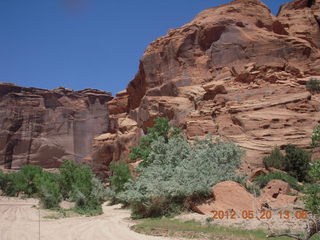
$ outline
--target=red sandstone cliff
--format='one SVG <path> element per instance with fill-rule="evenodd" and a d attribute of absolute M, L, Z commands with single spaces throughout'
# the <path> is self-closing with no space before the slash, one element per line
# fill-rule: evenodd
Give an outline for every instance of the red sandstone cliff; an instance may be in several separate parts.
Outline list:
<path fill-rule="evenodd" d="M 277 16 L 273 16 L 268 8 L 258 0 L 236 0 L 228 4 L 202 11 L 194 20 L 178 29 L 169 30 L 168 34 L 152 42 L 145 52 L 141 60 L 138 72 L 127 88 L 112 99 L 109 93 L 96 90 L 73 91 L 61 88 L 50 91 L 32 88 L 23 88 L 8 84 L 0 84 L 0 165 L 10 168 L 15 168 L 27 163 L 37 164 L 46 167 L 57 167 L 64 159 L 91 159 L 99 171 L 104 171 L 111 161 L 126 160 L 131 147 L 137 144 L 147 127 L 151 126 L 155 117 L 165 116 L 171 119 L 172 123 L 182 127 L 189 139 L 209 134 L 233 141 L 245 149 L 247 153 L 246 160 L 252 167 L 261 164 L 262 156 L 270 151 L 276 145 L 282 147 L 289 143 L 307 147 L 312 129 L 320 120 L 320 94 L 310 94 L 305 87 L 306 81 L 311 77 L 320 76 L 320 0 L 296 0 L 281 7 Z"/>
<path fill-rule="evenodd" d="M 127 155 L 131 146 L 137 144 L 143 130 L 152 125 L 153 119 L 157 116 L 165 116 L 171 119 L 173 123 L 182 127 L 189 138 L 210 134 L 234 141 L 247 151 L 246 158 L 250 165 L 259 165 L 263 154 L 270 152 L 275 145 L 284 146 L 289 143 L 307 147 L 312 129 L 320 120 L 320 99 L 318 94 L 312 94 L 306 91 L 305 84 L 309 77 L 320 76 L 320 1 L 297 0 L 286 4 L 279 10 L 278 16 L 273 16 L 267 6 L 258 0 L 236 0 L 228 4 L 202 11 L 194 20 L 178 29 L 169 30 L 168 34 L 152 42 L 141 59 L 139 70 L 135 77 L 129 84 L 126 90 L 118 94 L 108 105 L 111 116 L 108 134 L 95 138 L 95 147 L 98 156 L 103 156 L 111 160 L 127 159 Z"/>
<path fill-rule="evenodd" d="M 94 136 L 101 134 L 107 131 L 107 125 L 109 118 L 106 102 L 112 99 L 111 94 L 106 92 L 92 89 L 87 89 L 80 91 L 74 91 L 63 88 L 58 88 L 50 91 L 42 89 L 20 87 L 12 84 L 0 83 L 0 166 L 11 169 L 15 169 L 25 164 L 34 164 L 49 168 L 57 168 L 65 159 L 80 160 L 91 156 L 92 152 L 92 140 Z M 106 164 L 102 162 L 95 162 L 95 167 L 103 169 Z"/>

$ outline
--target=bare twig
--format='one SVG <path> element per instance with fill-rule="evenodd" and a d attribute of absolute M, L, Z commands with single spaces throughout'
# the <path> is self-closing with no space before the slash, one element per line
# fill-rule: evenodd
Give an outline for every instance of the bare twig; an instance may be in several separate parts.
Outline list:
<path fill-rule="evenodd" d="M 265 237 L 270 238 L 282 237 L 284 236 L 295 239 L 300 240 L 304 240 L 304 239 L 299 237 L 298 235 L 285 233 L 278 234 L 274 233 L 272 233 L 268 235 Z"/>
<path fill-rule="evenodd" d="M 275 234 L 277 233 L 272 233 L 266 236 L 268 238 L 273 238 L 285 236 L 293 239 L 300 240 L 310 240 L 312 236 L 320 232 L 320 218 L 310 213 L 309 214 L 309 220 L 307 224 L 306 229 L 305 237 L 303 238 L 296 234 L 283 233 Z"/>

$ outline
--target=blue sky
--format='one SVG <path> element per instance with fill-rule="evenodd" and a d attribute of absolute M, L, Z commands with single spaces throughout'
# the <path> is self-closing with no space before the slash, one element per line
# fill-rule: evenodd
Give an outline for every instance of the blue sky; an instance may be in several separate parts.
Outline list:
<path fill-rule="evenodd" d="M 226 0 L 164 0 L 160 1 L 150 0 L 17 0 L 0 0 L 0 82 L 10 82 L 23 86 L 28 86 L 51 89 L 62 86 L 77 90 L 90 87 L 108 91 L 115 93 L 124 89 L 128 83 L 134 76 L 138 68 L 139 60 L 148 44 L 158 37 L 165 35 L 169 29 L 178 27 L 192 20 L 198 13 L 207 8 L 230 2 Z M 272 12 L 276 14 L 280 5 L 289 1 L 283 0 L 265 0 L 264 2 L 271 8 Z"/>

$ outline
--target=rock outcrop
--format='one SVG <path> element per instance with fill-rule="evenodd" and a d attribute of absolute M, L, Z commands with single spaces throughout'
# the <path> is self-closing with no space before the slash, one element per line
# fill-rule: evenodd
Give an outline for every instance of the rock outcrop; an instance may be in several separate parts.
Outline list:
<path fill-rule="evenodd" d="M 33 163 L 48 167 L 55 167 L 66 158 L 79 159 L 90 159 L 105 170 L 111 161 L 128 160 L 128 155 L 131 147 L 138 144 L 140 139 L 157 116 L 168 117 L 172 123 L 182 128 L 189 140 L 209 134 L 234 142 L 246 150 L 246 171 L 261 166 L 262 156 L 269 153 L 276 144 L 281 148 L 290 143 L 307 148 L 309 144 L 309 140 L 313 127 L 320 122 L 320 94 L 307 92 L 305 85 L 310 77 L 320 77 L 320 0 L 296 0 L 288 3 L 281 7 L 277 16 L 273 16 L 267 6 L 258 0 L 236 0 L 228 4 L 205 10 L 189 23 L 179 28 L 169 30 L 167 35 L 159 38 L 150 44 L 141 59 L 137 74 L 124 91 L 118 93 L 114 99 L 107 93 L 95 90 L 73 91 L 61 88 L 50 91 L 31 88 L 23 88 L 7 84 L 0 84 L 0 130 L 0 164 L 10 168 L 14 168 L 26 163 Z"/>
<path fill-rule="evenodd" d="M 76 160 L 81 160 L 87 158 L 91 159 L 92 149 L 92 142 L 94 137 L 107 132 L 108 128 L 109 116 L 106 103 L 112 99 L 111 94 L 106 92 L 92 89 L 87 89 L 79 91 L 74 91 L 64 88 L 58 88 L 50 91 L 42 89 L 20 87 L 12 84 L 0 83 L 0 166 L 9 169 L 15 169 L 25 164 L 33 164 L 48 168 L 57 168 L 65 159 Z M 107 165 L 103 162 L 95 162 L 94 167 L 102 168 Z"/>
<path fill-rule="evenodd" d="M 233 141 L 246 150 L 247 154 L 246 158 L 250 166 L 256 167 L 261 165 L 262 156 L 270 151 L 276 144 L 281 148 L 289 143 L 308 148 L 310 132 L 320 119 L 319 105 L 320 99 L 318 94 L 312 94 L 307 91 L 305 85 L 308 78 L 320 76 L 320 50 L 319 15 L 320 1 L 296 0 L 281 7 L 277 16 L 273 16 L 267 6 L 258 0 L 236 0 L 228 4 L 205 10 L 189 23 L 177 29 L 169 30 L 168 34 L 152 42 L 141 59 L 139 70 L 135 77 L 129 84 L 125 92 L 121 92 L 108 106 L 114 120 L 107 143 L 109 149 L 112 149 L 112 160 L 127 159 L 125 154 L 113 154 L 120 149 L 129 147 L 137 143 L 137 137 L 151 125 L 155 117 L 162 116 L 169 117 L 172 123 L 183 128 L 189 139 L 209 134 Z M 136 125 L 124 132 L 115 124 L 122 119 L 131 119 Z M 107 146 L 102 142 L 96 144 L 97 148 Z"/>
<path fill-rule="evenodd" d="M 192 207 L 195 211 L 201 214 L 211 214 L 213 210 L 220 211 L 220 210 L 225 211 L 233 210 L 238 214 L 244 211 L 250 211 L 271 210 L 281 208 L 292 208 L 299 197 L 290 195 L 289 194 L 292 190 L 289 185 L 289 184 L 280 180 L 272 180 L 263 188 L 261 196 L 257 197 L 250 193 L 242 186 L 238 183 L 230 181 L 221 182 L 212 187 L 212 197 L 205 202 L 200 204 L 196 204 Z"/>

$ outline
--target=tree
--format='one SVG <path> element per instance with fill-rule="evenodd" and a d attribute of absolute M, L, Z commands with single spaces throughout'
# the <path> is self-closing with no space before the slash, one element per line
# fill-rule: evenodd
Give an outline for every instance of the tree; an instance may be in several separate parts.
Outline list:
<path fill-rule="evenodd" d="M 279 147 L 275 147 L 271 152 L 271 153 L 263 158 L 263 162 L 266 169 L 268 169 L 272 167 L 283 170 L 285 167 L 285 157 L 280 150 Z"/>
<path fill-rule="evenodd" d="M 289 174 L 290 175 L 298 179 L 300 182 L 305 181 L 310 181 L 308 173 L 310 168 L 309 165 L 311 158 L 311 157 L 310 153 L 296 146 L 290 144 L 285 147 L 286 156 L 285 154 L 285 166 L 284 170 L 288 172 Z"/>
<path fill-rule="evenodd" d="M 114 163 L 113 162 L 110 166 L 111 170 L 113 171 L 113 175 L 109 178 L 110 184 L 111 182 L 111 187 L 116 194 L 125 190 L 125 185 L 131 178 L 130 170 L 129 169 L 128 164 L 122 161 Z"/>
<path fill-rule="evenodd" d="M 175 137 L 180 135 L 181 131 L 179 128 L 174 127 L 169 125 L 169 119 L 160 117 L 159 117 L 155 119 L 155 121 L 154 125 L 152 128 L 148 128 L 146 136 L 142 137 L 140 141 L 140 145 L 132 148 L 129 157 L 132 160 L 142 159 L 141 166 L 146 166 L 150 165 L 150 161 L 149 161 L 148 157 L 151 151 L 151 145 L 154 141 L 160 137 L 161 137 L 165 138 L 164 139 L 166 143 L 170 137 Z"/>

